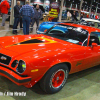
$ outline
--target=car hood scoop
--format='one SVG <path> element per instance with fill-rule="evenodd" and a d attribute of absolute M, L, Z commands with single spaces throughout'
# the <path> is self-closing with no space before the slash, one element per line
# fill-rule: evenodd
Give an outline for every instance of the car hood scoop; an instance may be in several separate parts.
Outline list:
<path fill-rule="evenodd" d="M 44 43 L 44 41 L 37 39 L 28 39 L 30 40 L 26 40 L 16 43 L 15 43 L 11 45 L 6 46 L 4 47 L 9 47 L 17 45 L 28 45 L 40 43 Z"/>
<path fill-rule="evenodd" d="M 38 39 L 32 39 L 30 40 L 29 40 L 18 43 L 16 44 L 24 44 L 37 43 L 43 43 L 43 41 Z"/>

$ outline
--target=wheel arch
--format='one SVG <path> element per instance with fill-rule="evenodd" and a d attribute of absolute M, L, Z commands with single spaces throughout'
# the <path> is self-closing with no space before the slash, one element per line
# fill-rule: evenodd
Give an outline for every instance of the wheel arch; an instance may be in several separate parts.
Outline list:
<path fill-rule="evenodd" d="M 66 64 L 66 67 L 68 67 L 70 73 L 71 67 L 71 63 L 69 62 L 61 62 L 51 65 L 51 67 L 49 67 L 49 68 L 43 76 L 52 68 L 56 65 L 61 64 Z"/>
<path fill-rule="evenodd" d="M 54 66 L 60 64 L 66 64 L 66 67 L 68 67 L 70 73 L 71 67 L 71 63 L 69 62 L 63 61 L 65 62 L 57 62 L 51 65 L 51 66 L 48 70 L 52 68 Z"/>
<path fill-rule="evenodd" d="M 67 62 L 64 62 L 68 67 L 70 73 L 71 67 L 71 63 Z"/>

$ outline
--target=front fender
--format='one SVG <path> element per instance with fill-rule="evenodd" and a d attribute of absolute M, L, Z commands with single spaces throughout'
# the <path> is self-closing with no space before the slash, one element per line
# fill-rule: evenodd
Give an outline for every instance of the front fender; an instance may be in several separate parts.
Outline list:
<path fill-rule="evenodd" d="M 62 59 L 58 59 L 56 60 L 50 64 L 50 68 L 58 64 L 63 63 L 69 63 L 71 66 L 71 61 L 70 60 Z"/>

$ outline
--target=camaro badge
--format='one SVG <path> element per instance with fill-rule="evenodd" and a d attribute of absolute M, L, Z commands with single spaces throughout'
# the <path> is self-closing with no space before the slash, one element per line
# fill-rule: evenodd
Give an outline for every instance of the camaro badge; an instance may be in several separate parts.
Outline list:
<path fill-rule="evenodd" d="M 3 60 L 7 60 L 7 58 L 3 56 L 1 56 L 0 59 Z"/>

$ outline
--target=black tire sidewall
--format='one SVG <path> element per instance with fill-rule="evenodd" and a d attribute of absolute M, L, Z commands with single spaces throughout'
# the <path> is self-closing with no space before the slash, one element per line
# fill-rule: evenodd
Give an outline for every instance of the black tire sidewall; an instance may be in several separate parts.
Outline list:
<path fill-rule="evenodd" d="M 64 86 L 68 77 L 68 75 L 69 71 L 67 66 L 65 65 L 67 64 L 60 64 L 53 66 L 49 71 L 46 76 L 45 81 L 46 79 L 45 84 L 45 89 L 47 93 L 55 93 L 61 90 Z M 53 74 L 55 74 L 56 71 L 60 70 L 60 69 L 65 71 L 65 78 L 63 82 L 60 87 L 57 88 L 53 88 L 51 82 L 51 81 Z"/>

